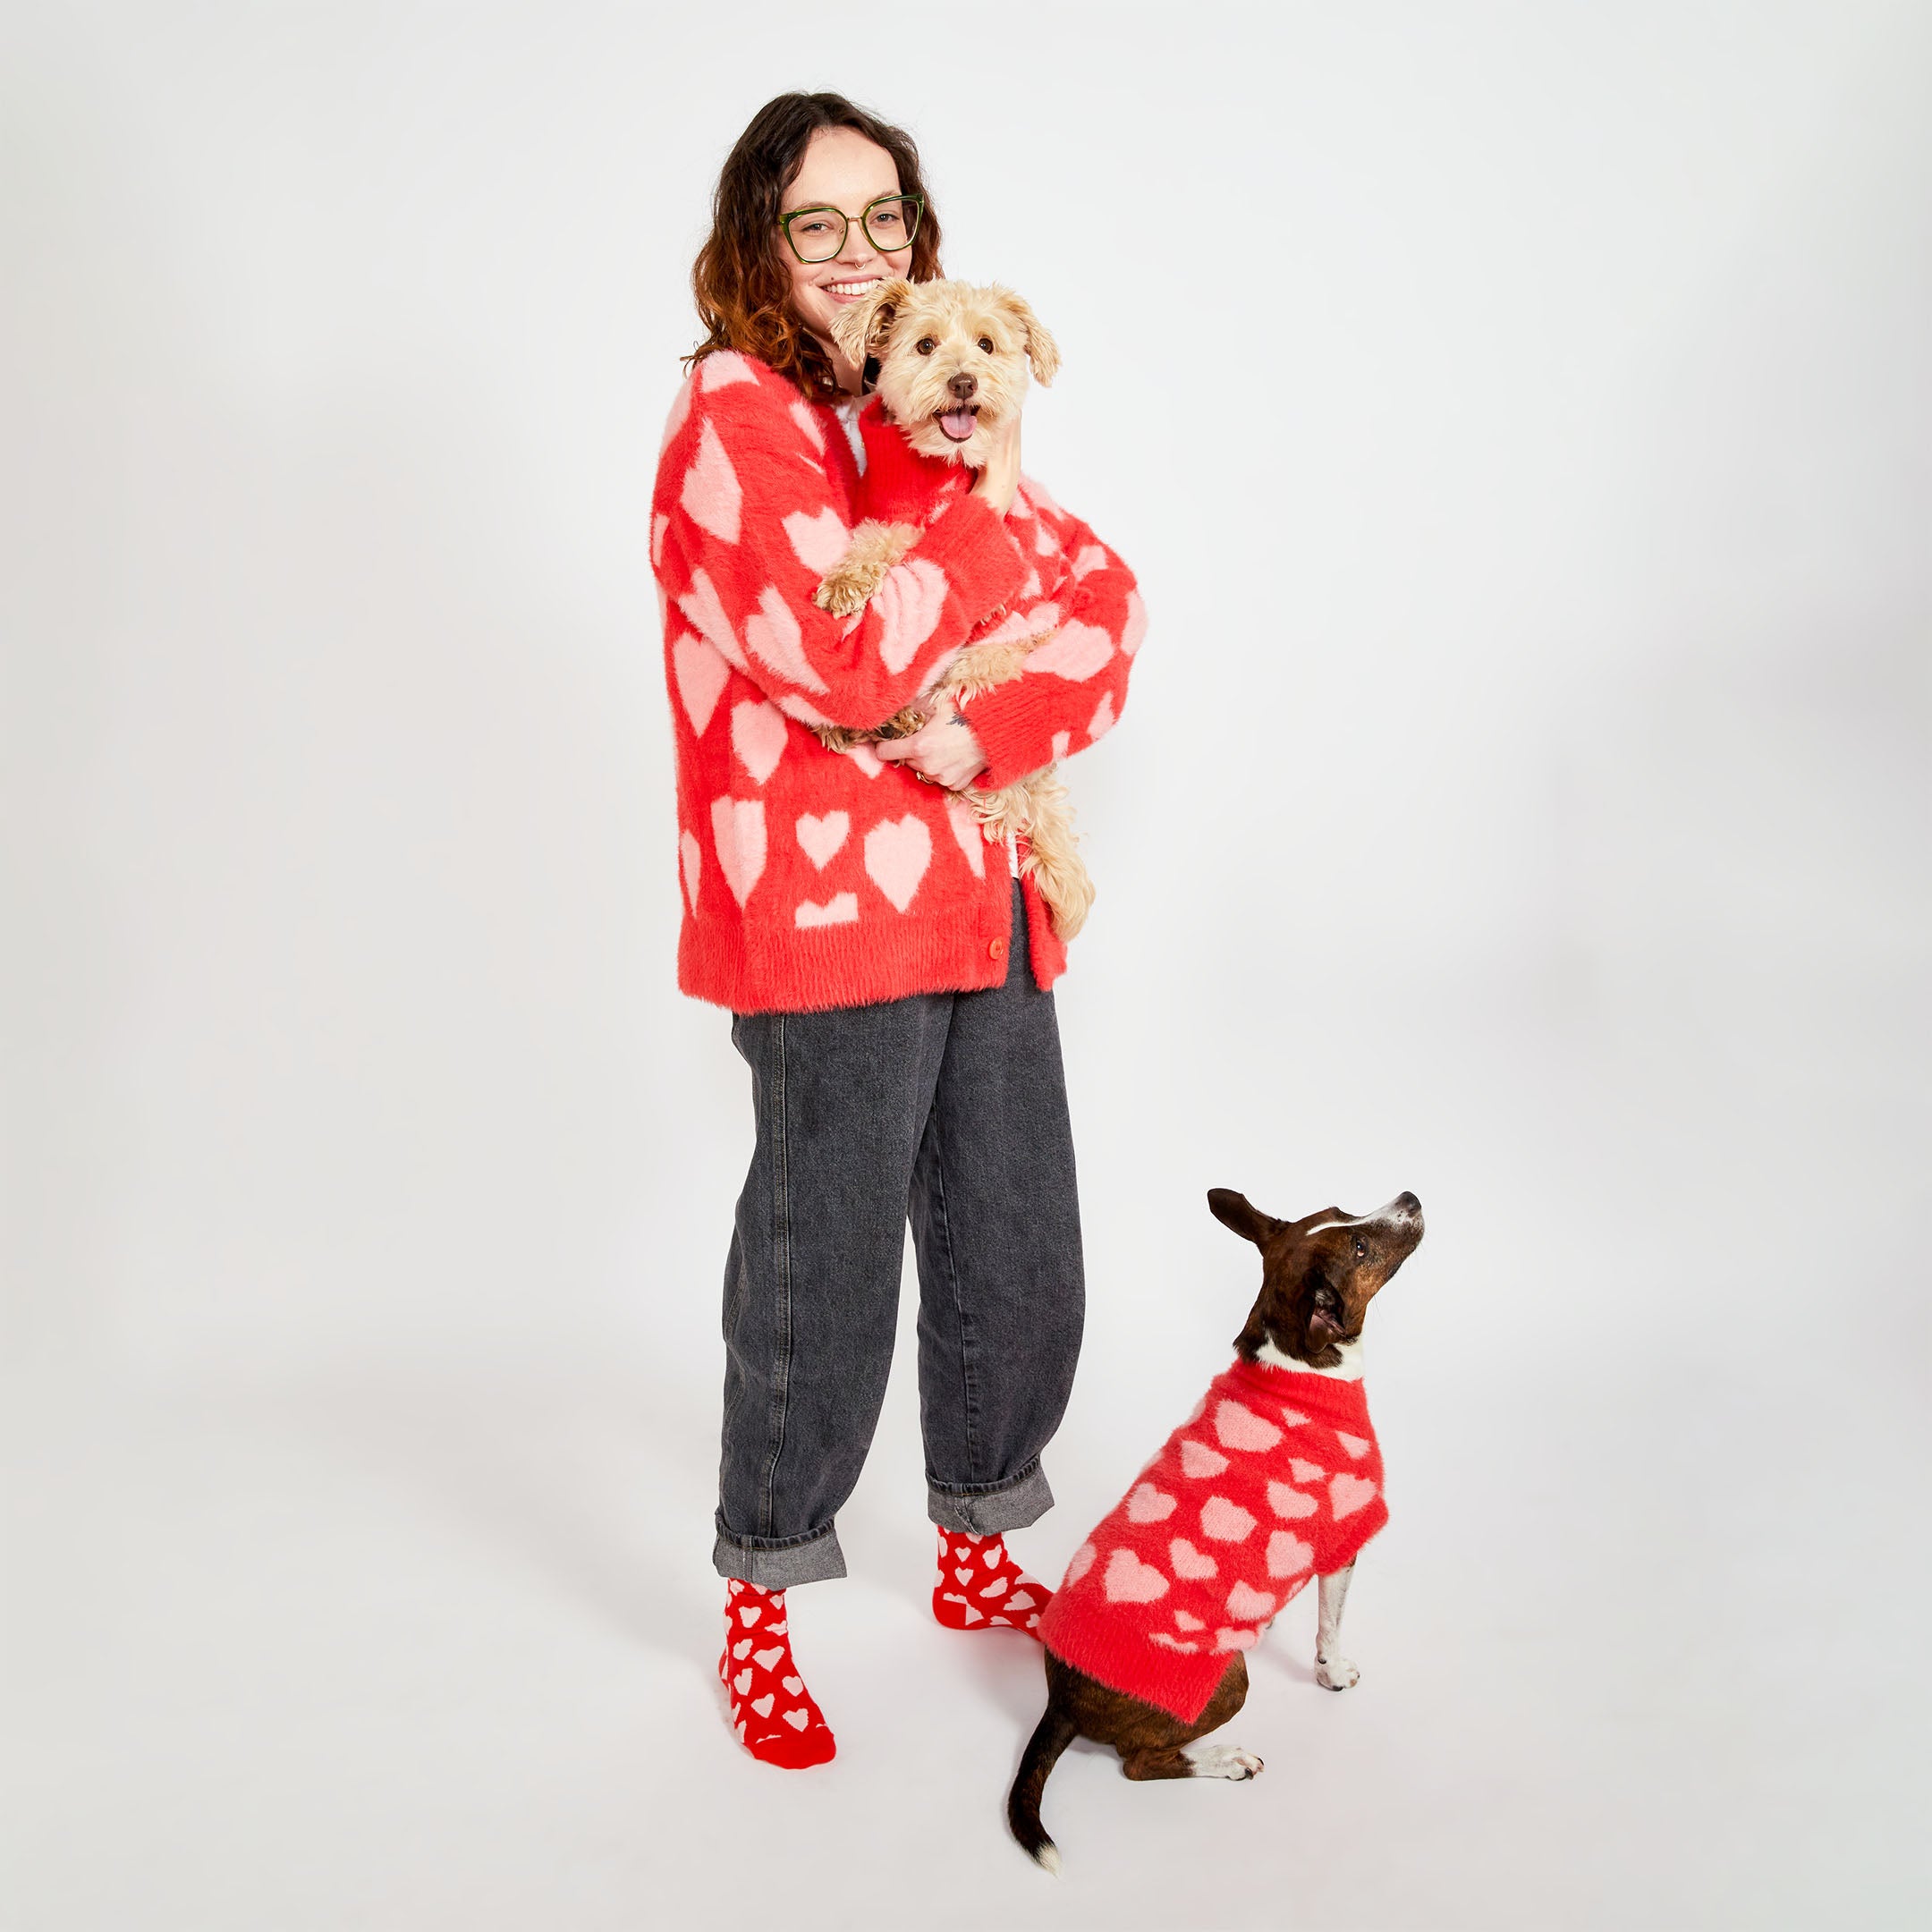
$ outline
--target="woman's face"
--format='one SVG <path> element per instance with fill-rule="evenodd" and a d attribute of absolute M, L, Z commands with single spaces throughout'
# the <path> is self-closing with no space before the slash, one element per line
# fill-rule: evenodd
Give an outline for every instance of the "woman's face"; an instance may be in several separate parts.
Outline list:
<path fill-rule="evenodd" d="M 859 218 L 870 201 L 900 191 L 894 162 L 887 151 L 851 128 L 826 128 L 813 133 L 800 168 L 781 198 L 781 215 L 816 205 L 835 208 L 849 217 L 844 245 L 835 258 L 817 263 L 800 262 L 782 233 L 773 239 L 791 278 L 793 306 L 807 329 L 829 353 L 842 386 L 855 393 L 860 386 L 860 372 L 830 339 L 830 324 L 838 309 L 860 299 L 882 280 L 911 272 L 911 246 L 881 251 Z"/>

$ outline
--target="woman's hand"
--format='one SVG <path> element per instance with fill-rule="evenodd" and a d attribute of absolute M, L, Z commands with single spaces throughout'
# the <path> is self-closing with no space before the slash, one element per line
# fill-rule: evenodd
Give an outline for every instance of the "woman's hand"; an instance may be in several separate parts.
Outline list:
<path fill-rule="evenodd" d="M 962 788 L 987 766 L 987 757 L 969 723 L 955 708 L 949 696 L 941 693 L 928 724 L 902 739 L 876 741 L 869 749 L 882 760 L 902 762 L 925 779 L 952 791 Z"/>
<path fill-rule="evenodd" d="M 1004 517 L 1013 501 L 1021 474 L 1021 416 L 1016 411 L 1002 429 L 989 434 L 987 459 L 970 487 Z"/>

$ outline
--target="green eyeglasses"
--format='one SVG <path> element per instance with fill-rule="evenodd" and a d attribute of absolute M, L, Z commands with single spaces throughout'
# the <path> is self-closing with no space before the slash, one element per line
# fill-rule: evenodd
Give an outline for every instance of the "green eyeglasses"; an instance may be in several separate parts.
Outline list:
<path fill-rule="evenodd" d="M 801 263 L 815 264 L 834 259 L 844 250 L 851 218 L 831 206 L 813 206 L 792 211 L 782 217 L 781 225 L 792 253 Z M 923 206 L 922 197 L 894 192 L 869 202 L 859 218 L 875 248 L 883 254 L 908 248 L 917 232 Z"/>

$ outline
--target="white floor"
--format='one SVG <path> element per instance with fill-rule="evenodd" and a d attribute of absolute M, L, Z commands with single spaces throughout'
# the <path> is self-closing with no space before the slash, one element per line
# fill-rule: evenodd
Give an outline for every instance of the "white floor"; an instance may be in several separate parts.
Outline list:
<path fill-rule="evenodd" d="M 1036 1652 L 1018 1636 L 955 1636 L 932 1625 L 913 1392 L 902 1376 L 843 1528 L 852 1577 L 793 1595 L 797 1648 L 841 1742 L 834 1766 L 792 1775 L 751 1764 L 727 1736 L 713 1681 L 720 1589 L 706 1562 L 716 1408 L 706 1351 L 654 1354 L 646 1318 L 574 1352 L 514 1363 L 50 1375 L 7 1403 L 15 1486 L 7 1547 L 13 1924 L 41 1932 L 769 1926 L 1422 1927 L 1901 1926 L 1927 1922 L 1926 1403 L 1896 1272 L 1911 1217 L 1851 1199 L 1910 1200 L 1909 1161 L 1883 1118 L 1792 1144 L 1790 1120 L 1733 1089 L 1723 1212 L 1646 1179 L 1674 1165 L 1671 1132 L 1700 1133 L 1696 1080 L 1616 1158 L 1615 1096 L 1647 1090 L 1641 1055 L 1592 1065 L 1596 1127 L 1552 1139 L 1533 1101 L 1577 1074 L 1554 1052 L 1503 1063 L 1472 1038 L 1470 1062 L 1502 1067 L 1473 1145 L 1423 1186 L 1431 1234 L 1376 1312 L 1370 1378 L 1391 1475 L 1393 1522 L 1360 1568 L 1347 1628 L 1362 1684 L 1338 1697 L 1310 1682 L 1312 1603 L 1299 1603 L 1255 1658 L 1253 1697 L 1232 1733 L 1267 1760 L 1255 1784 L 1133 1786 L 1085 1746 L 1062 1761 L 1045 1808 L 1066 1860 L 1058 1882 L 1033 1869 L 1004 1837 L 1000 1803 L 1042 1695 Z M 1095 1302 L 1080 1390 L 1050 1465 L 1063 1505 L 1014 1542 L 1049 1577 L 1224 1354 L 1246 1265 L 1201 1210 L 1202 1308 L 1151 1284 L 1173 1332 L 1157 1332 L 1118 1284 L 1132 1260 L 1101 1225 L 1090 1238 Z M 1801 1191 L 1776 1162 L 1830 1142 L 1843 1166 Z M 1097 1120 L 1082 1153 L 1097 1175 L 1120 1147 Z M 1805 1211 L 1749 1213 L 1753 1155 L 1761 1188 Z"/>

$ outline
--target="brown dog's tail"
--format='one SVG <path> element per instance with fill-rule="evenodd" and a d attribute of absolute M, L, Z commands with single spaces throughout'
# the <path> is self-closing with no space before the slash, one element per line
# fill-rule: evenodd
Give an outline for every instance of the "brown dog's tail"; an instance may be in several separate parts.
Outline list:
<path fill-rule="evenodd" d="M 1048 1706 L 1023 1750 L 1015 1780 L 1007 1798 L 1007 1814 L 1010 1828 L 1020 1845 L 1045 1869 L 1056 1875 L 1061 1866 L 1057 1848 L 1042 1826 L 1038 1808 L 1046 1782 L 1066 1748 L 1079 1733 L 1077 1726 L 1063 1712 L 1057 1700 L 1050 1697 Z"/>

